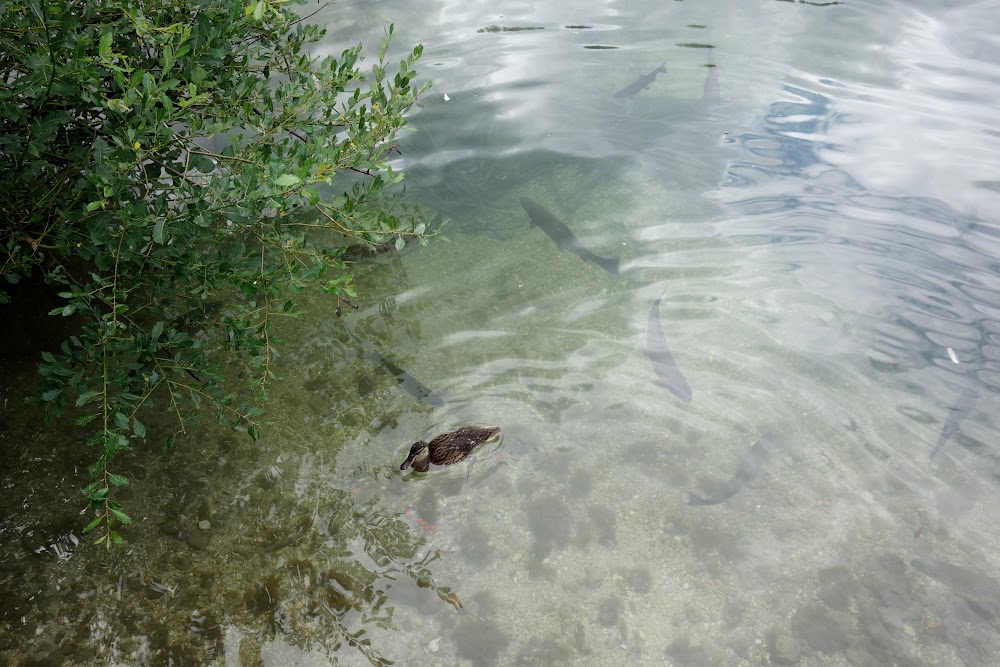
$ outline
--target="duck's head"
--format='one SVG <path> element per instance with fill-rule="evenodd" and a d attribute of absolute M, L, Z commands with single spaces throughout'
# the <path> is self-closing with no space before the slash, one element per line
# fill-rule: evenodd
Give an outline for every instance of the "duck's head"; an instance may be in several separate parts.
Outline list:
<path fill-rule="evenodd" d="M 419 463 L 418 458 L 427 458 L 428 443 L 423 441 L 418 441 L 412 445 L 406 458 L 399 468 L 404 471 L 409 466 L 415 462 L 417 462 L 417 467 L 419 467 Z"/>

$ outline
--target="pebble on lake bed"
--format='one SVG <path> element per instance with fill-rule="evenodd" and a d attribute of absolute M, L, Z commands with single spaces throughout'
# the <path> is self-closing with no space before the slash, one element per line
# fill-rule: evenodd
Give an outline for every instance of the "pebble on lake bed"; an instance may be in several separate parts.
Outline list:
<path fill-rule="evenodd" d="M 798 642 L 791 637 L 785 634 L 779 634 L 773 638 L 770 646 L 771 660 L 777 664 L 797 664 L 801 655 L 801 649 Z"/>
<path fill-rule="evenodd" d="M 199 521 L 198 526 L 200 530 L 211 530 L 211 524 L 209 520 L 205 519 Z"/>

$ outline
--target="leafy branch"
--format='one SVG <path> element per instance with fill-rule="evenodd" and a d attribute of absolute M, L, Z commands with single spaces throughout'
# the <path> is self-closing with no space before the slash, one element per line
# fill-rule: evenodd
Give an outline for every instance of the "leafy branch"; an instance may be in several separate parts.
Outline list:
<path fill-rule="evenodd" d="M 40 360 L 41 390 L 34 402 L 44 406 L 47 422 L 72 409 L 96 456 L 83 492 L 95 514 L 86 529 L 107 545 L 121 542 L 120 528 L 132 522 L 113 494 L 128 483 L 118 463 L 134 442 L 160 438 L 169 448 L 205 407 L 217 412 L 221 421 L 257 440 L 262 427 L 258 419 L 281 343 L 272 335 L 275 321 L 298 314 L 293 295 L 305 289 L 322 289 L 350 306 L 357 297 L 345 251 L 354 242 L 381 249 L 434 235 L 420 209 L 395 206 L 385 193 L 402 179 L 387 163 L 406 114 L 427 86 L 415 84 L 419 45 L 391 69 L 387 61 L 392 25 L 379 45 L 377 62 L 361 70 L 361 45 L 318 59 L 308 51 L 324 32 L 294 14 L 285 0 L 210 1 L 193 16 L 185 0 L 166 0 L 147 16 L 140 6 L 89 0 L 68 5 L 50 0 L 14 0 L 0 39 L 0 151 L 5 164 L 0 179 L 0 274 L 9 286 L 0 290 L 0 303 L 16 297 L 21 281 L 42 279 L 58 288 L 63 303 L 49 314 L 70 319 L 77 331 Z M 165 408 L 173 425 L 146 429 L 151 415 Z M 228 389 L 233 377 L 244 381 L 244 394 Z"/>

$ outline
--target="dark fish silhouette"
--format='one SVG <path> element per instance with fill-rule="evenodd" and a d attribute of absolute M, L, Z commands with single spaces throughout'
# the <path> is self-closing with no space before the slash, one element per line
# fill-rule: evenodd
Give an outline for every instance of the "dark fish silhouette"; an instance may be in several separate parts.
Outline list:
<path fill-rule="evenodd" d="M 721 100 L 721 90 L 713 54 L 714 49 L 709 49 L 707 66 L 708 71 L 704 82 L 702 104 L 712 104 Z"/>
<path fill-rule="evenodd" d="M 348 330 L 348 335 L 363 349 L 365 358 L 372 362 L 385 368 L 395 377 L 400 387 L 419 400 L 438 408 L 443 407 L 444 401 L 429 388 L 375 349 L 370 347 L 354 334 Z"/>
<path fill-rule="evenodd" d="M 921 557 L 912 560 L 911 564 L 914 568 L 949 588 L 952 592 L 974 603 L 974 606 L 994 618 L 1000 617 L 1000 582 L 987 575 L 974 570 L 929 558 Z"/>
<path fill-rule="evenodd" d="M 613 94 L 615 98 L 623 98 L 630 97 L 638 93 L 652 84 L 656 77 L 660 73 L 666 73 L 665 62 L 647 74 L 641 75 L 632 83 Z"/>
<path fill-rule="evenodd" d="M 430 389 L 406 371 L 373 349 L 370 353 L 373 360 L 387 369 L 391 374 L 395 376 L 400 387 L 416 398 L 432 406 L 440 408 L 444 405 L 443 400 Z"/>
<path fill-rule="evenodd" d="M 660 320 L 660 302 L 662 297 L 658 297 L 654 302 L 650 310 L 648 323 L 645 354 L 649 359 L 658 379 L 657 384 L 661 385 L 683 401 L 689 403 L 692 399 L 692 390 L 676 363 L 667 344 Z"/>
<path fill-rule="evenodd" d="M 591 261 L 613 275 L 619 275 L 619 257 L 604 257 L 596 255 L 582 245 L 569 228 L 544 207 L 527 197 L 520 197 L 520 203 L 529 216 L 531 224 L 536 225 L 552 239 L 560 249 L 573 253 L 585 261 Z"/>
<path fill-rule="evenodd" d="M 955 405 L 949 413 L 935 446 L 929 456 L 929 460 L 932 462 L 951 436 L 959 430 L 960 423 L 974 407 L 978 399 L 978 393 L 969 388 L 964 388 L 962 394 Z"/>
<path fill-rule="evenodd" d="M 769 459 L 775 444 L 773 434 L 766 433 L 751 448 L 744 456 L 738 468 L 733 476 L 719 492 L 708 498 L 703 498 L 691 492 L 688 506 L 702 506 L 719 504 L 733 496 L 741 490 L 758 475 L 760 471 Z"/>

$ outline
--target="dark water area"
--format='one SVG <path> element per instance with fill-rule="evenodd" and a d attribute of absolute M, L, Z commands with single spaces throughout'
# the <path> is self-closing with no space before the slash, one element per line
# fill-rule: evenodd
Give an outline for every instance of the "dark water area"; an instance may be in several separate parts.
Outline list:
<path fill-rule="evenodd" d="M 388 19 L 396 22 L 395 52 L 425 43 L 420 73 L 435 82 L 399 142 L 408 198 L 445 219 L 445 240 L 358 263 L 359 309 L 338 318 L 324 297 L 306 297 L 309 315 L 284 326 L 285 347 L 261 442 L 208 425 L 167 453 L 152 438 L 128 464 L 137 482 L 126 502 L 142 520 L 110 556 L 81 539 L 85 450 L 69 426 L 48 430 L 13 397 L 32 379 L 30 344 L 3 357 L 4 510 L 0 657 L 13 665 L 57 664 L 368 665 L 383 659 L 419 665 L 994 665 L 1000 652 L 997 410 L 1000 388 L 1000 135 L 994 106 L 1000 89 L 1000 16 L 994 3 L 690 2 L 457 4 L 339 3 L 317 15 L 331 30 L 318 51 L 335 53 L 358 40 L 375 45 Z M 398 469 L 413 442 L 474 423 L 502 427 L 501 441 L 482 451 L 468 480 L 464 464 L 418 473 Z M 577 246 L 532 224 L 522 200 L 535 202 L 570 231 Z M 701 496 L 724 499 L 702 508 L 688 505 Z M 619 261 L 612 272 L 587 254 Z M 662 331 L 649 335 L 654 303 Z M 649 355 L 651 338 L 669 351 Z"/>

